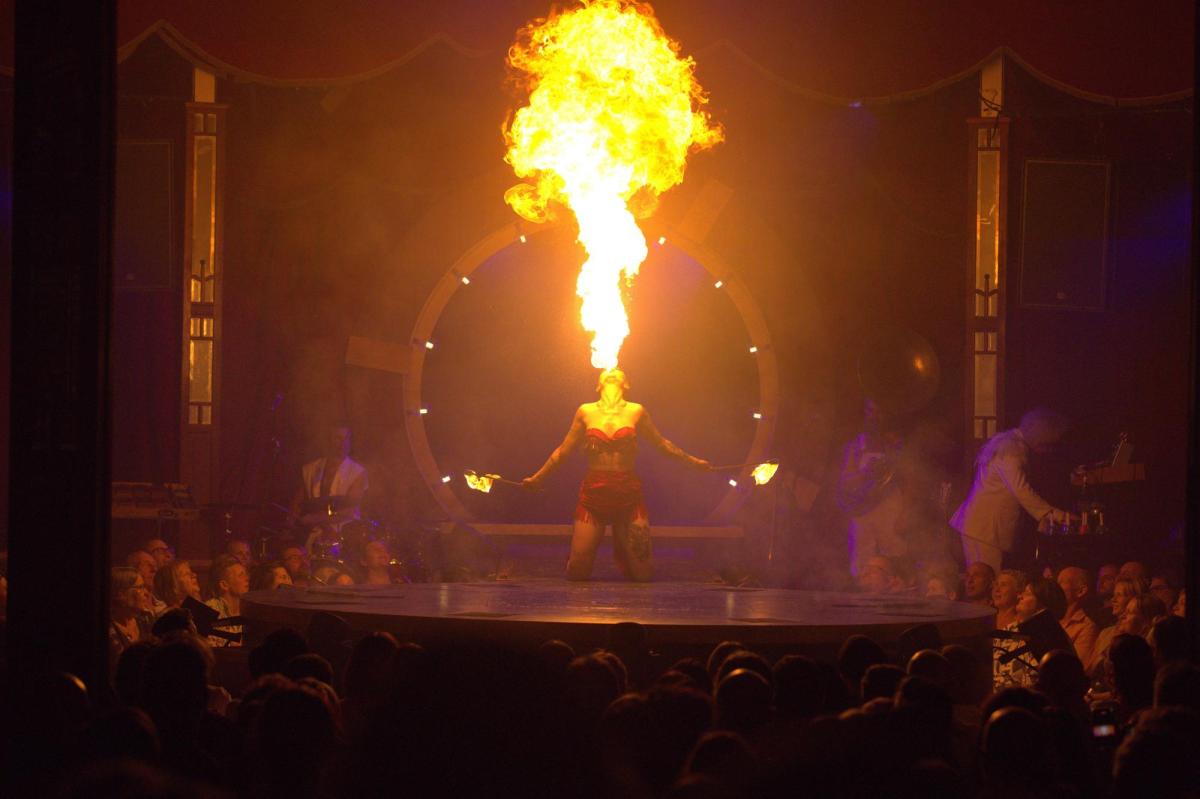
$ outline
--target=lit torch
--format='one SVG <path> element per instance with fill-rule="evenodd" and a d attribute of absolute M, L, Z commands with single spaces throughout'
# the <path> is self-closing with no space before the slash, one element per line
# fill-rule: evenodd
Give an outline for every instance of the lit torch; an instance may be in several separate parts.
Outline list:
<path fill-rule="evenodd" d="M 508 148 L 505 159 L 524 182 L 506 191 L 505 200 L 520 216 L 540 224 L 554 217 L 554 203 L 568 207 L 578 220 L 578 239 L 588 254 L 577 281 L 583 327 L 593 334 L 591 363 L 600 370 L 617 366 L 620 348 L 629 330 L 621 289 L 631 283 L 647 253 L 646 240 L 635 219 L 652 213 L 659 195 L 682 181 L 688 153 L 718 144 L 723 134 L 702 109 L 707 100 L 694 75 L 694 60 L 679 55 L 680 45 L 666 36 L 649 6 L 622 0 L 583 0 L 580 7 L 552 14 L 523 28 L 508 53 L 508 64 L 528 94 L 528 104 L 516 111 L 503 130 Z"/>

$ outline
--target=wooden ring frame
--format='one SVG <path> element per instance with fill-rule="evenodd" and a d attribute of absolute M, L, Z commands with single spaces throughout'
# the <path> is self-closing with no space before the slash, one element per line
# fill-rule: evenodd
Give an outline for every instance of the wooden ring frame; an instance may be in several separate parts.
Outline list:
<path fill-rule="evenodd" d="M 425 358 L 432 352 L 428 346 L 439 318 L 451 299 L 473 272 L 498 252 L 515 244 L 523 244 L 531 237 L 552 228 L 548 225 L 534 226 L 512 223 L 491 233 L 466 251 L 441 278 L 427 298 L 418 316 L 410 338 L 411 357 L 405 374 L 403 396 L 407 437 L 416 463 L 434 497 L 453 521 L 468 525 L 478 521 L 460 501 L 444 478 L 458 479 L 459 475 L 445 475 L 439 468 L 427 436 L 422 412 L 422 376 Z M 752 346 L 759 379 L 759 411 L 762 415 L 744 462 L 755 463 L 767 458 L 774 435 L 779 405 L 778 367 L 765 319 L 749 291 L 718 254 L 698 243 L 689 241 L 667 228 L 660 228 L 655 236 L 646 236 L 651 242 L 664 240 L 700 264 L 731 300 L 741 317 Z M 706 524 L 727 524 L 748 498 L 747 488 L 740 486 L 730 488 L 705 520 Z"/>

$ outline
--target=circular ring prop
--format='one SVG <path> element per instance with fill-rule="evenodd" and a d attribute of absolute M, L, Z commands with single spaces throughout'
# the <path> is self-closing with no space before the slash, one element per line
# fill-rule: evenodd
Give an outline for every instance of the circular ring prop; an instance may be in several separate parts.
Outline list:
<path fill-rule="evenodd" d="M 491 233 L 462 254 L 437 283 L 427 298 L 415 322 L 410 339 L 410 360 L 404 378 L 403 397 L 407 438 L 416 464 L 436 500 L 453 521 L 467 525 L 480 521 L 464 506 L 448 484 L 459 476 L 443 473 L 432 450 L 425 426 L 422 398 L 422 377 L 426 358 L 435 353 L 432 343 L 438 320 L 455 294 L 469 284 L 472 273 L 496 254 L 508 247 L 527 243 L 530 238 L 551 229 L 552 225 L 529 226 L 513 222 Z M 711 278 L 715 288 L 726 293 L 740 316 L 751 344 L 750 354 L 755 360 L 758 375 L 759 401 L 755 433 L 743 460 L 749 463 L 765 460 L 768 456 L 775 429 L 779 405 L 778 367 L 765 319 L 749 291 L 718 254 L 700 244 L 686 240 L 668 228 L 659 228 L 656 235 L 646 237 L 661 246 L 668 242 L 704 268 Z M 747 498 L 747 487 L 731 486 L 705 520 L 710 524 L 728 523 Z"/>

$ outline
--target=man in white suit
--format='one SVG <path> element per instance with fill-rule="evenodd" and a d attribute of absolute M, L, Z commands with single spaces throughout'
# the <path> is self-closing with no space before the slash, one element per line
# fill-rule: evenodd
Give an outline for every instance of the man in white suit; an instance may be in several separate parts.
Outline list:
<path fill-rule="evenodd" d="M 976 458 L 974 483 L 968 496 L 951 519 L 950 525 L 959 531 L 966 563 L 983 562 L 1000 572 L 1004 553 L 1012 551 L 1021 509 L 1027 512 L 1040 524 L 1047 522 L 1057 524 L 1070 520 L 1070 514 L 1054 507 L 1035 492 L 1027 481 L 1026 470 L 1030 454 L 1047 452 L 1060 440 L 1067 427 L 1067 419 L 1047 409 L 1036 409 L 1025 414 L 1017 428 L 1000 432 L 987 441 Z"/>

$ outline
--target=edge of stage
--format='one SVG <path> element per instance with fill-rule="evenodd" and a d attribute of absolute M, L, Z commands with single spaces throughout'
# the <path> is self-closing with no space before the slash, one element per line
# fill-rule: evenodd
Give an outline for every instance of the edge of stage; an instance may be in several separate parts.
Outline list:
<path fill-rule="evenodd" d="M 919 624 L 936 626 L 943 643 L 961 643 L 990 654 L 990 633 L 994 628 L 994 611 L 978 605 L 927 598 L 767 588 L 744 588 L 715 583 L 650 582 L 574 582 L 549 578 L 487 582 L 328 587 L 251 592 L 241 599 L 250 645 L 271 629 L 287 626 L 304 631 L 315 613 L 324 611 L 342 617 L 354 632 L 387 631 L 402 639 L 429 644 L 475 640 L 511 644 L 536 644 L 555 637 L 576 644 L 605 645 L 612 623 L 636 622 L 644 626 L 650 647 L 698 650 L 730 638 L 764 650 L 833 651 L 851 634 L 865 634 L 887 647 L 894 647 L 902 632 Z"/>

